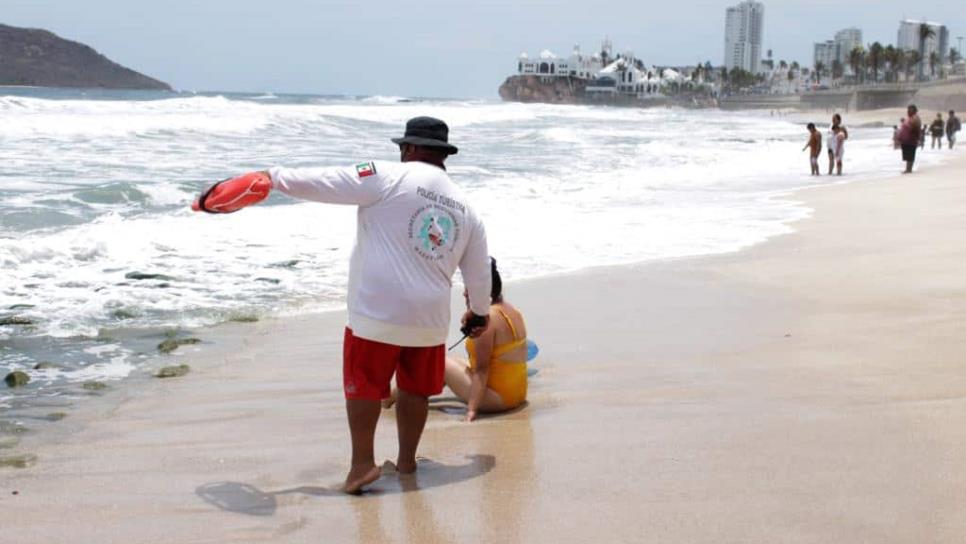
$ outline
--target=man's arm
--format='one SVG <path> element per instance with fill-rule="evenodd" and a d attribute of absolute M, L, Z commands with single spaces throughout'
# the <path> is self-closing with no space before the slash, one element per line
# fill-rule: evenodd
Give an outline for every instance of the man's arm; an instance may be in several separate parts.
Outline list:
<path fill-rule="evenodd" d="M 468 295 L 469 303 L 468 313 L 463 316 L 464 322 L 471 317 L 470 313 L 480 316 L 489 316 L 491 281 L 490 262 L 484 225 L 476 217 L 471 215 L 469 219 L 471 224 L 469 243 L 460 261 L 459 266 Z M 485 328 L 484 327 L 470 336 L 479 336 Z"/>
<path fill-rule="evenodd" d="M 351 167 L 305 168 L 295 168 L 273 167 L 267 173 L 272 181 L 272 187 L 292 197 L 328 203 L 365 206 L 373 204 L 381 199 L 386 186 L 386 176 L 378 171 L 378 165 L 373 162 L 367 162 Z"/>

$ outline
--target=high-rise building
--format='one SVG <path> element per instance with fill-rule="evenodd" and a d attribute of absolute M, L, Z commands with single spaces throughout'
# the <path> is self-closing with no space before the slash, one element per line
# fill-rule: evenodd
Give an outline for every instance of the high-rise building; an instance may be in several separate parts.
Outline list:
<path fill-rule="evenodd" d="M 831 40 L 823 42 L 814 43 L 814 55 L 813 66 L 822 66 L 824 72 L 830 72 L 834 61 L 837 60 L 837 49 L 836 42 Z"/>
<path fill-rule="evenodd" d="M 725 44 L 725 54 L 724 65 L 729 70 L 735 67 L 757 74 L 761 71 L 761 49 L 763 34 L 764 4 L 753 0 L 747 0 L 726 9 Z"/>
<path fill-rule="evenodd" d="M 835 33 L 834 40 L 836 47 L 836 59 L 844 65 L 848 65 L 849 55 L 854 49 L 863 45 L 862 38 L 862 30 L 853 27 L 841 30 Z"/>
<path fill-rule="evenodd" d="M 843 70 L 850 70 L 849 63 L 849 58 L 851 51 L 858 47 L 862 47 L 862 30 L 853 27 L 841 30 L 835 33 L 834 39 L 815 43 L 813 64 L 821 63 L 827 71 L 831 71 L 833 64 L 837 61 L 841 64 Z"/>
<path fill-rule="evenodd" d="M 949 32 L 945 25 L 939 23 L 911 20 L 902 20 L 899 25 L 896 47 L 906 50 L 919 51 L 927 61 L 933 52 L 938 53 L 940 62 L 945 62 L 949 49 Z M 921 44 L 921 27 L 926 24 L 934 33 Z M 920 45 L 924 45 L 924 50 L 920 50 Z"/>

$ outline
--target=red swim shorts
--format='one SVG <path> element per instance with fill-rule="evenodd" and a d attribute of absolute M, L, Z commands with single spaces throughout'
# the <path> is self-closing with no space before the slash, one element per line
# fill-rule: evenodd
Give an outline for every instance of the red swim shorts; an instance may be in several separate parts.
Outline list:
<path fill-rule="evenodd" d="M 396 373 L 397 385 L 401 390 L 411 394 L 428 397 L 442 392 L 444 383 L 445 365 L 445 345 L 427 347 L 403 347 L 360 338 L 353 335 L 351 330 L 347 327 L 344 334 L 343 357 L 343 381 L 345 398 L 352 399 L 381 400 L 390 396 L 391 391 L 390 384 L 392 376 Z"/>

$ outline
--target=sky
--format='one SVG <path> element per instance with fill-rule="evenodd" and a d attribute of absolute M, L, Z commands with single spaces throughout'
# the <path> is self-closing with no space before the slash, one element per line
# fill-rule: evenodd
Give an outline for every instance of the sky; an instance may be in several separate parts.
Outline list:
<path fill-rule="evenodd" d="M 611 38 L 616 51 L 631 51 L 650 65 L 683 65 L 710 60 L 716 66 L 723 62 L 724 9 L 736 0 L 580 0 L 357 0 L 0 0 L 0 24 L 47 29 L 65 38 L 86 43 L 114 61 L 171 84 L 176 89 L 196 91 L 278 92 L 425 97 L 496 98 L 499 84 L 516 69 L 516 58 L 524 50 L 533 56 L 545 48 L 564 56 L 578 43 L 584 52 L 598 51 L 603 36 Z M 773 49 L 775 59 L 811 65 L 813 42 L 831 39 L 836 30 L 855 25 L 864 31 L 864 42 L 894 43 L 900 18 L 924 18 L 948 25 L 952 37 L 966 35 L 966 13 L 960 0 L 766 0 L 764 49 Z"/>

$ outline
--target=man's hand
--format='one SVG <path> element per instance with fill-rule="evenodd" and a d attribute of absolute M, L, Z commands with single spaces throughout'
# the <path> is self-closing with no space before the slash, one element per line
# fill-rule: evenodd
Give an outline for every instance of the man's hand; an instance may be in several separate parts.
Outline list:
<path fill-rule="evenodd" d="M 476 324 L 468 330 L 468 335 L 471 338 L 477 338 L 485 332 L 488 327 L 489 321 L 489 316 L 480 316 L 467 309 L 461 319 L 461 330 L 465 329 L 467 325 L 471 320 L 475 320 L 476 322 L 482 324 Z"/>

